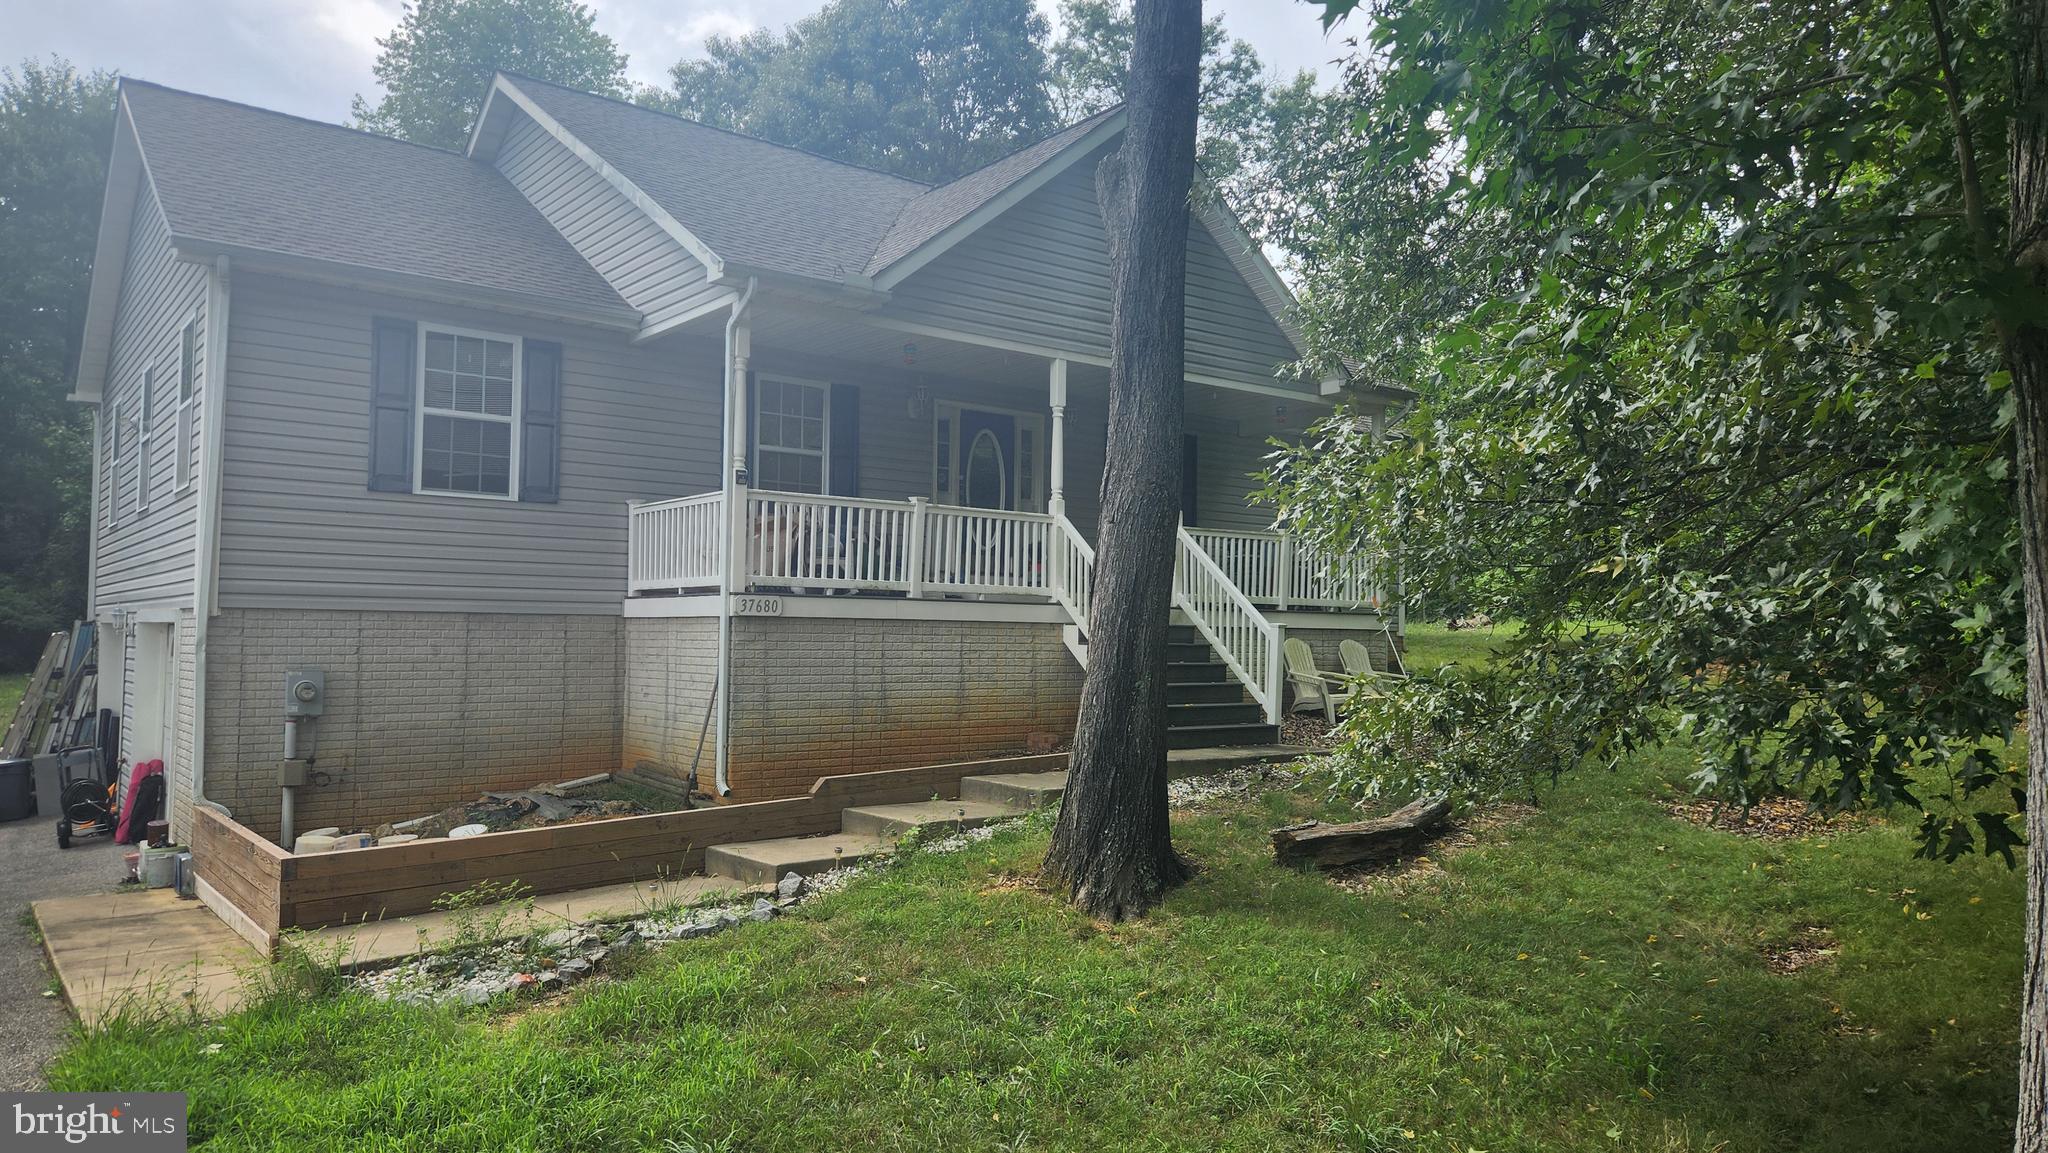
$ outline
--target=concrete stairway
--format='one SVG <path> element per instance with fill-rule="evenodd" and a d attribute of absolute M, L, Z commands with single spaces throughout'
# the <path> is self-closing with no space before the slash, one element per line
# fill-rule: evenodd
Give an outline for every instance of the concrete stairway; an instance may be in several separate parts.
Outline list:
<path fill-rule="evenodd" d="M 748 884 L 773 884 L 791 872 L 809 875 L 887 854 L 911 831 L 934 826 L 947 833 L 1021 815 L 1035 808 L 1056 803 L 1064 790 L 1065 772 L 970 776 L 960 779 L 960 799 L 849 807 L 841 812 L 841 833 L 832 836 L 794 837 L 720 845 L 706 849 L 704 867 L 707 875 L 729 877 Z"/>
<path fill-rule="evenodd" d="M 913 830 L 936 827 L 941 834 L 978 826 L 1057 804 L 1064 793 L 1066 771 L 974 774 L 959 779 L 959 799 L 853 806 L 841 810 L 841 832 L 825 836 L 788 837 L 707 847 L 703 870 L 708 876 L 731 878 L 745 884 L 773 884 L 791 872 L 809 875 L 885 855 Z M 1175 778 L 1213 774 L 1265 761 L 1283 760 L 1314 750 L 1247 742 L 1244 746 L 1181 748 L 1168 753 L 1169 775 Z M 1238 724 L 1232 728 L 1271 730 L 1271 726 Z"/>

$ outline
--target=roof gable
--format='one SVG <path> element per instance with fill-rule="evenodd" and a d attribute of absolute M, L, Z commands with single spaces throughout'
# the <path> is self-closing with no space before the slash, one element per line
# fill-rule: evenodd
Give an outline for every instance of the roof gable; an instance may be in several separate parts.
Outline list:
<path fill-rule="evenodd" d="M 208 250 L 315 261 L 541 302 L 600 315 L 630 316 L 630 308 L 513 187 L 492 168 L 446 151 L 136 81 L 122 81 L 123 106 L 131 117 L 142 160 L 176 244 L 185 256 Z"/>
<path fill-rule="evenodd" d="M 929 190 L 927 185 L 712 127 L 642 107 L 522 77 L 501 77 L 710 249 L 719 262 L 758 271 L 832 281 L 861 278 L 876 242 L 907 204 Z"/>

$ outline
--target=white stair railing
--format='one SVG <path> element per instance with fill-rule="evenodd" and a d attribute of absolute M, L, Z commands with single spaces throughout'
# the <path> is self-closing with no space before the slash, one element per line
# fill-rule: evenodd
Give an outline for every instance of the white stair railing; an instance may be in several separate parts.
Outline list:
<path fill-rule="evenodd" d="M 1088 541 L 1061 511 L 1052 515 L 1052 529 L 1048 559 L 1050 591 L 1055 601 L 1063 607 L 1072 623 L 1066 630 L 1066 643 L 1084 669 L 1087 665 L 1086 648 L 1082 636 L 1089 623 L 1095 553 Z"/>
<path fill-rule="evenodd" d="M 1282 703 L 1282 632 L 1278 626 L 1266 618 L 1231 578 L 1184 527 L 1178 530 L 1172 601 L 1217 652 L 1235 676 L 1262 707 L 1268 724 L 1280 723 Z"/>

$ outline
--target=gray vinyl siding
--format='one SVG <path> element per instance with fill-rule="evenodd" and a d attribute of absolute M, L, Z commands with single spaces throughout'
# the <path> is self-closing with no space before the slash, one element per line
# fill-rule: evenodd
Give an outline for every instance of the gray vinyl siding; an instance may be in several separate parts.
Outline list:
<path fill-rule="evenodd" d="M 163 220 L 146 185 L 138 193 L 113 335 L 102 412 L 107 416 L 118 413 L 129 430 L 121 436 L 121 458 L 113 459 L 116 437 L 112 420 L 104 421 L 98 499 L 94 523 L 99 534 L 95 579 L 96 601 L 102 608 L 160 606 L 191 601 L 198 484 L 181 491 L 176 487 L 180 332 L 189 321 L 197 336 L 196 363 L 203 368 L 205 269 L 174 261 Z M 151 369 L 155 369 L 153 433 L 148 443 L 149 508 L 138 512 L 137 455 L 142 451 L 140 399 Z M 194 405 L 189 426 L 196 475 L 199 406 Z M 195 379 L 195 394 L 206 386 L 202 375 Z"/>
<path fill-rule="evenodd" d="M 716 488 L 721 434 L 719 348 L 677 338 L 639 347 L 616 335 L 277 280 L 237 277 L 229 343 L 220 607 L 617 614 L 625 590 L 626 502 L 693 494 Z M 562 342 L 563 356 L 560 502 L 548 504 L 367 491 L 372 316 L 404 317 Z"/>
<path fill-rule="evenodd" d="M 883 314 L 895 319 L 988 338 L 1029 348 L 1100 358 L 1109 356 L 1110 289 L 1107 244 L 1093 186 L 1095 162 L 1092 156 L 1077 163 L 897 286 Z M 1187 369 L 1190 374 L 1273 385 L 1275 371 L 1298 358 L 1293 347 L 1199 219 L 1191 221 L 1187 284 Z"/>
<path fill-rule="evenodd" d="M 643 314 L 643 323 L 652 326 L 686 313 L 726 293 L 708 282 L 706 268 L 617 189 L 534 122 L 522 114 L 512 128 L 497 157 L 497 167 L 628 303 Z"/>

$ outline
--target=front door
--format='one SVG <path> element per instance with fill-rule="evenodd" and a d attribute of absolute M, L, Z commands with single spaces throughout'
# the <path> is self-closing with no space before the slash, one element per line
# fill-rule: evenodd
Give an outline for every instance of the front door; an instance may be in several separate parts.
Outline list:
<path fill-rule="evenodd" d="M 1015 509 L 1017 504 L 1016 462 L 1012 459 L 1016 450 L 1016 421 L 1013 416 L 963 407 L 959 414 L 958 440 L 960 455 L 957 484 L 959 504 L 968 507 L 990 509 Z"/>

